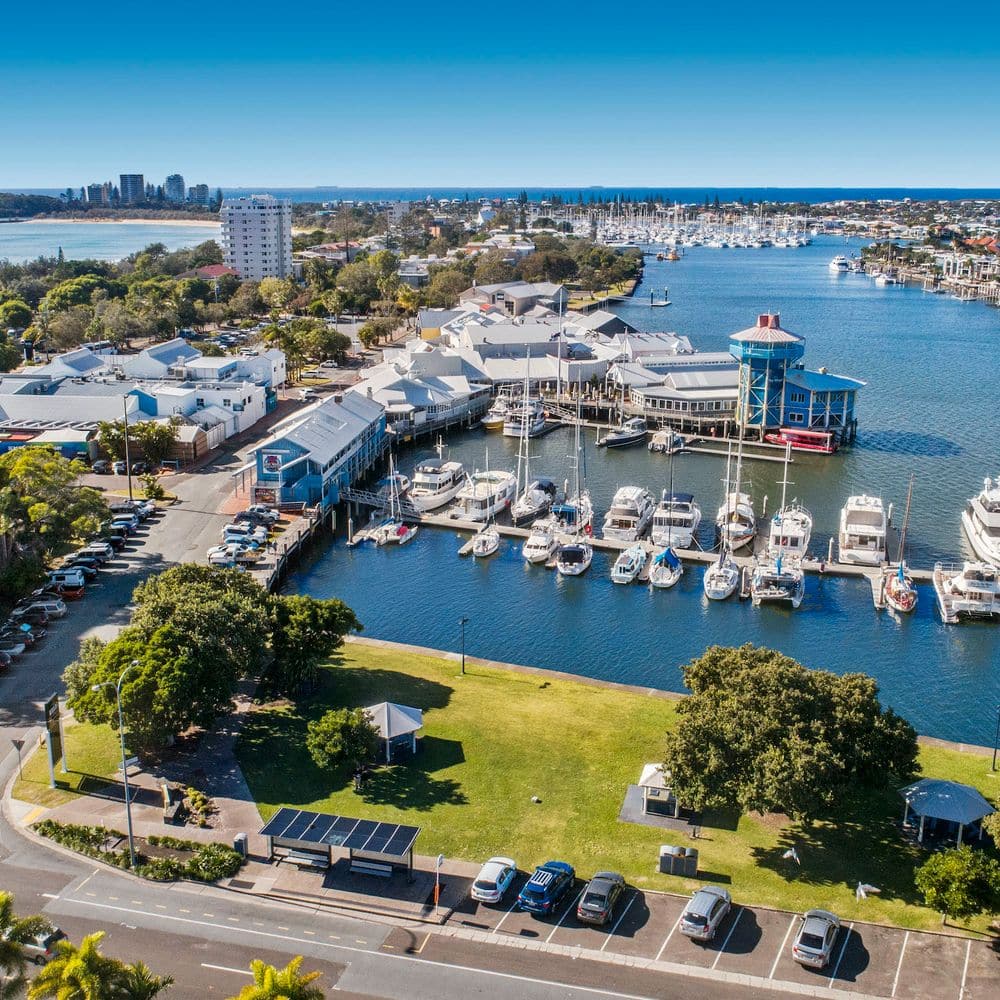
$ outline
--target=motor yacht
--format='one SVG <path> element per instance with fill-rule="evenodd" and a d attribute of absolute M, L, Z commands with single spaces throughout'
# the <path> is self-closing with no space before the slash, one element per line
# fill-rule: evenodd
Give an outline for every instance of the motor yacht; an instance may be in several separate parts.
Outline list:
<path fill-rule="evenodd" d="M 462 463 L 453 461 L 443 462 L 428 461 L 418 465 L 414 471 L 412 483 L 407 499 L 418 511 L 429 511 L 437 509 L 454 500 L 465 484 L 466 477 Z"/>
<path fill-rule="evenodd" d="M 541 398 L 525 397 L 511 403 L 507 410 L 502 426 L 504 436 L 520 438 L 525 435 L 529 437 L 537 436 L 543 433 L 545 429 L 545 412 Z"/>
<path fill-rule="evenodd" d="M 559 521 L 554 517 L 547 517 L 535 522 L 528 537 L 522 547 L 522 555 L 526 561 L 533 564 L 546 563 L 552 558 L 559 546 Z"/>
<path fill-rule="evenodd" d="M 850 272 L 850 262 L 846 256 L 842 255 L 837 255 L 828 263 L 828 268 L 832 273 L 843 274 Z"/>
<path fill-rule="evenodd" d="M 676 493 L 665 490 L 653 515 L 652 522 L 651 539 L 656 546 L 690 549 L 702 517 L 700 508 L 691 493 Z"/>
<path fill-rule="evenodd" d="M 887 517 L 881 498 L 864 495 L 850 496 L 841 512 L 838 542 L 838 560 L 843 563 L 860 565 L 879 566 L 886 558 Z"/>
<path fill-rule="evenodd" d="M 799 561 L 805 557 L 809 546 L 813 524 L 812 515 L 800 504 L 794 502 L 780 508 L 771 518 L 767 549 L 768 554 L 772 559 L 779 557 Z"/>
<path fill-rule="evenodd" d="M 557 486 L 549 479 L 534 479 L 516 499 L 511 506 L 511 515 L 514 526 L 522 526 L 549 512 L 557 495 Z"/>
<path fill-rule="evenodd" d="M 611 580 L 617 584 L 629 584 L 634 582 L 645 566 L 648 559 L 648 554 L 643 544 L 635 544 L 622 551 L 616 560 L 611 572 Z"/>
<path fill-rule="evenodd" d="M 686 443 L 685 438 L 679 433 L 671 429 L 655 431 L 647 447 L 650 452 L 669 455 L 684 450 Z"/>
<path fill-rule="evenodd" d="M 637 541 L 645 532 L 651 521 L 654 509 L 653 499 L 649 491 L 641 487 L 628 486 L 620 488 L 615 494 L 611 506 L 605 517 L 603 525 L 603 537 L 628 542 Z"/>
<path fill-rule="evenodd" d="M 796 609 L 801 605 L 805 592 L 804 573 L 798 560 L 783 560 L 780 555 L 775 558 L 765 558 L 756 564 L 751 576 L 750 588 L 753 605 L 757 607 L 764 603 L 787 603 Z"/>
<path fill-rule="evenodd" d="M 560 546 L 557 552 L 556 569 L 560 575 L 569 576 L 581 575 L 589 568 L 592 562 L 593 554 L 592 546 L 584 540 L 578 538 L 573 541 Z"/>
<path fill-rule="evenodd" d="M 668 546 L 653 557 L 653 564 L 650 571 L 649 580 L 652 587 L 659 589 L 667 589 L 675 585 L 680 579 L 683 573 L 683 564 L 674 551 Z"/>
<path fill-rule="evenodd" d="M 963 617 L 979 618 L 1000 615 L 1000 570 L 991 563 L 966 561 L 960 565 L 936 564 L 933 573 L 933 582 L 938 601 L 941 617 L 945 623 L 954 623 Z"/>
<path fill-rule="evenodd" d="M 515 477 L 512 473 L 503 471 L 477 471 L 467 478 L 466 482 L 457 495 L 461 518 L 475 522 L 485 522 L 510 506 L 516 495 L 517 486 Z"/>
<path fill-rule="evenodd" d="M 500 543 L 500 532 L 494 524 L 487 524 L 473 537 L 472 553 L 475 558 L 483 558 L 491 556 L 498 551 Z"/>
<path fill-rule="evenodd" d="M 646 419 L 642 417 L 633 417 L 626 421 L 618 427 L 611 430 L 598 441 L 598 445 L 610 448 L 625 447 L 637 444 L 645 440 L 647 433 Z"/>
<path fill-rule="evenodd" d="M 962 515 L 962 526 L 973 550 L 978 559 L 1000 566 L 1000 476 L 995 480 L 986 477 L 982 491 L 978 495 L 970 499 Z"/>
<path fill-rule="evenodd" d="M 725 600 L 734 593 L 739 583 L 740 573 L 739 568 L 727 551 L 723 549 L 718 560 L 706 567 L 703 579 L 703 587 L 705 595 L 709 600 Z"/>
<path fill-rule="evenodd" d="M 489 431 L 493 431 L 502 429 L 506 420 L 511 405 L 511 401 L 509 395 L 498 395 L 489 409 L 481 420 L 482 426 Z"/>

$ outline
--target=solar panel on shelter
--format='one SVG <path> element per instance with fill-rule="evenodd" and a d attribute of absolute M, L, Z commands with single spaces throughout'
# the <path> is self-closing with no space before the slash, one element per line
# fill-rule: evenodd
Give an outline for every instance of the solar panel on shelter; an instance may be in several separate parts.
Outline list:
<path fill-rule="evenodd" d="M 356 851 L 403 857 L 411 850 L 421 828 L 416 827 L 286 808 L 281 809 L 265 824 L 260 833 L 276 840 L 347 848 Z"/>

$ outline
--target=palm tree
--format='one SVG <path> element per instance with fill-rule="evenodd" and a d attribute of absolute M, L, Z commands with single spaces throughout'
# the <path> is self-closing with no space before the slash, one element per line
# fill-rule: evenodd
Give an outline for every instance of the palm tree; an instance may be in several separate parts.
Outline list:
<path fill-rule="evenodd" d="M 99 953 L 99 944 L 106 933 L 102 931 L 86 936 L 78 947 L 64 939 L 55 943 L 55 956 L 36 977 L 28 988 L 28 1000 L 43 1000 L 50 997 L 59 1000 L 113 1000 L 122 971 L 122 963 Z"/>
<path fill-rule="evenodd" d="M 24 953 L 23 945 L 45 931 L 51 930 L 51 925 L 41 916 L 18 918 L 13 910 L 14 896 L 8 892 L 0 892 L 0 1000 L 20 995 L 26 982 L 27 959 Z"/>
<path fill-rule="evenodd" d="M 280 970 L 260 960 L 253 960 L 250 967 L 255 981 L 243 989 L 234 1000 L 294 1000 L 324 1000 L 324 991 L 319 987 L 311 985 L 321 974 L 318 970 L 300 975 L 298 970 L 304 959 L 301 955 L 290 961 L 284 969 Z"/>
<path fill-rule="evenodd" d="M 115 990 L 115 996 L 121 1000 L 150 1000 L 175 982 L 172 976 L 156 976 L 151 971 L 141 960 L 134 964 L 123 966 Z"/>

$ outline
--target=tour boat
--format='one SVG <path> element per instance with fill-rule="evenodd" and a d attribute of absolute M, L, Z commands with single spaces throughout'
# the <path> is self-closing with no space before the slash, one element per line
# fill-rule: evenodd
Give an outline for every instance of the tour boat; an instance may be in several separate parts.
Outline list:
<path fill-rule="evenodd" d="M 810 452 L 829 455 L 834 453 L 838 447 L 837 439 L 832 431 L 804 430 L 782 427 L 776 432 L 765 433 L 765 440 L 771 443 L 784 445 L 791 444 L 792 451 Z"/>
<path fill-rule="evenodd" d="M 828 267 L 831 272 L 839 274 L 844 274 L 850 272 L 850 262 L 846 256 L 842 255 L 837 255 L 829 262 Z"/>
<path fill-rule="evenodd" d="M 635 581 L 647 562 L 648 554 L 644 546 L 640 544 L 635 544 L 621 552 L 614 564 L 611 574 L 612 581 L 617 584 L 629 584 Z"/>
<path fill-rule="evenodd" d="M 407 499 L 418 511 L 429 511 L 437 509 L 455 499 L 465 483 L 466 479 L 463 464 L 454 461 L 442 462 L 427 461 L 419 464 L 414 471 L 412 483 Z"/>
<path fill-rule="evenodd" d="M 536 521 L 522 547 L 522 555 L 526 561 L 533 564 L 546 563 L 552 558 L 559 546 L 559 522 L 554 516 Z"/>
<path fill-rule="evenodd" d="M 740 571 L 727 549 L 723 547 L 718 559 L 706 568 L 703 579 L 703 589 L 706 597 L 710 600 L 725 600 L 734 593 L 739 583 Z"/>
<path fill-rule="evenodd" d="M 801 605 L 805 592 L 804 573 L 799 562 L 795 560 L 784 561 L 780 555 L 775 558 L 767 557 L 756 564 L 752 573 L 750 586 L 752 602 L 756 608 L 763 603 L 786 603 L 796 610 Z"/>
<path fill-rule="evenodd" d="M 899 547 L 899 563 L 895 569 L 890 565 L 885 569 L 883 577 L 883 592 L 885 601 L 895 612 L 908 613 L 915 609 L 918 598 L 916 586 L 907 571 L 905 560 L 905 548 L 913 485 L 913 478 L 911 474 Z"/>
<path fill-rule="evenodd" d="M 457 496 L 461 517 L 474 522 L 484 522 L 509 507 L 516 495 L 517 484 L 515 476 L 508 471 L 488 471 L 482 472 L 478 471 L 469 476 Z"/>
<path fill-rule="evenodd" d="M 702 517 L 701 511 L 692 493 L 677 493 L 665 490 L 652 518 L 651 539 L 655 545 L 685 549 L 692 548 L 694 538 Z"/>
<path fill-rule="evenodd" d="M 995 565 L 1000 565 L 1000 476 L 995 480 L 986 477 L 982 491 L 976 496 L 970 499 L 961 519 L 964 531 L 977 558 Z"/>
<path fill-rule="evenodd" d="M 472 553 L 475 558 L 487 558 L 497 552 L 500 544 L 500 532 L 494 524 L 487 524 L 473 537 Z"/>
<path fill-rule="evenodd" d="M 603 525 L 603 537 L 628 542 L 637 541 L 645 532 L 652 518 L 654 507 L 653 499 L 649 491 L 641 487 L 628 486 L 620 488 L 615 494 L 611 506 L 605 517 Z"/>
<path fill-rule="evenodd" d="M 986 562 L 972 562 L 966 561 L 961 566 L 936 563 L 933 573 L 933 582 L 942 619 L 947 623 L 957 622 L 961 617 L 979 618 L 1000 615 L 1000 570 L 993 564 Z"/>
<path fill-rule="evenodd" d="M 683 573 L 683 564 L 674 551 L 668 546 L 654 556 L 649 576 L 649 581 L 651 586 L 658 589 L 667 589 L 675 585 L 680 579 Z"/>
<path fill-rule="evenodd" d="M 874 566 L 880 566 L 886 559 L 887 518 L 883 502 L 880 498 L 863 495 L 850 496 L 841 513 L 838 541 L 838 559 L 841 563 Z"/>
<path fill-rule="evenodd" d="M 560 546 L 557 552 L 556 569 L 560 575 L 576 576 L 585 572 L 591 566 L 593 555 L 592 545 L 583 540 L 578 538 L 573 541 Z"/>
<path fill-rule="evenodd" d="M 610 448 L 625 447 L 640 443 L 645 440 L 647 433 L 646 419 L 642 417 L 633 417 L 626 421 L 618 427 L 611 430 L 598 441 L 598 445 Z"/>

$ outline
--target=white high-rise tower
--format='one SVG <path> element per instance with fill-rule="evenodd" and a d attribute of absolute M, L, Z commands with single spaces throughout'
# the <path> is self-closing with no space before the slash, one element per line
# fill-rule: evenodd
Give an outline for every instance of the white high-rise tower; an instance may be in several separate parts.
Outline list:
<path fill-rule="evenodd" d="M 291 231 L 292 215 L 291 202 L 268 195 L 256 195 L 224 200 L 220 212 L 225 265 L 235 269 L 242 279 L 260 280 L 266 277 L 292 277 L 292 240 Z"/>

